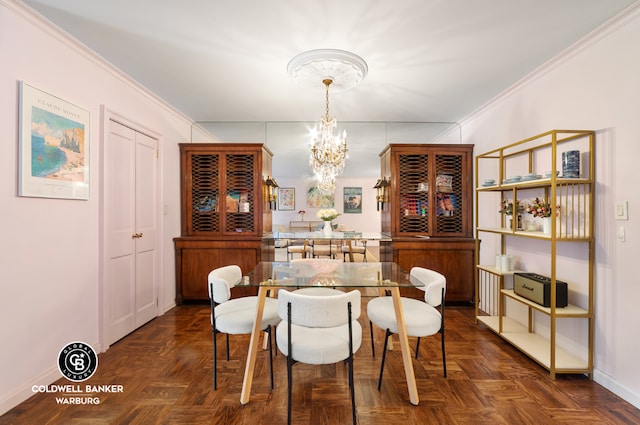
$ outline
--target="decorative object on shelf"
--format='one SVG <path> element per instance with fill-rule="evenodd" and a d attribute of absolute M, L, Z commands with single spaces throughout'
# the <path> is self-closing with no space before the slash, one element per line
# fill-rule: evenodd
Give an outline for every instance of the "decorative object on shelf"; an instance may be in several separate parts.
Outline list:
<path fill-rule="evenodd" d="M 455 211 L 457 208 L 456 196 L 452 193 L 448 193 L 438 192 L 436 197 L 437 205 L 437 216 L 454 216 Z"/>
<path fill-rule="evenodd" d="M 276 190 L 279 186 L 274 178 L 268 175 L 265 180 L 265 184 L 267 188 L 267 198 L 269 205 L 269 210 L 276 210 L 276 205 L 277 197 Z"/>
<path fill-rule="evenodd" d="M 194 202 L 193 209 L 198 212 L 208 212 L 217 211 L 217 200 L 215 196 L 206 195 L 199 199 Z"/>
<path fill-rule="evenodd" d="M 496 254 L 496 269 L 502 271 L 513 271 L 514 269 L 514 260 L 513 256 L 509 255 L 502 255 L 498 254 L 497 256 Z"/>
<path fill-rule="evenodd" d="M 562 178 L 580 178 L 580 150 L 571 150 L 562 153 Z"/>
<path fill-rule="evenodd" d="M 326 235 L 331 235 L 332 231 L 332 221 L 341 215 L 334 209 L 322 209 L 317 212 L 318 218 L 324 221 L 323 233 Z"/>
<path fill-rule="evenodd" d="M 290 76 L 298 83 L 318 88 L 318 82 L 322 81 L 325 87 L 326 108 L 324 117 L 312 136 L 312 146 L 309 161 L 309 165 L 320 180 L 318 187 L 321 191 L 330 192 L 335 191 L 335 178 L 343 172 L 348 154 L 346 135 L 346 130 L 344 130 L 341 138 L 334 136 L 333 131 L 337 126 L 336 118 L 329 116 L 329 87 L 333 84 L 334 89 L 338 91 L 351 88 L 362 82 L 368 71 L 368 67 L 364 59 L 350 52 L 333 49 L 318 49 L 299 54 L 290 61 L 287 68 Z M 320 139 L 316 138 L 320 133 Z"/>
<path fill-rule="evenodd" d="M 304 221 L 304 216 L 306 213 L 306 211 L 304 210 L 299 210 L 298 213 L 301 217 L 301 221 Z"/>
<path fill-rule="evenodd" d="M 452 186 L 453 182 L 453 176 L 449 174 L 438 174 L 436 177 L 436 188 L 437 192 L 444 193 L 449 193 L 453 192 Z"/>
<path fill-rule="evenodd" d="M 534 217 L 538 217 L 542 218 L 547 217 L 551 217 L 552 213 L 552 207 L 550 203 L 540 199 L 540 198 L 536 197 L 531 205 L 528 205 L 525 209 L 526 212 L 533 215 Z M 558 205 L 555 209 L 559 209 Z"/>
<path fill-rule="evenodd" d="M 383 176 L 380 180 L 379 178 L 373 188 L 376 189 L 376 206 L 378 212 L 383 208 L 385 203 L 388 202 L 388 191 L 389 181 Z"/>
<path fill-rule="evenodd" d="M 516 230 L 523 230 L 523 222 L 522 217 L 520 213 L 524 211 L 524 205 L 520 202 L 516 202 L 517 207 L 516 207 L 514 212 L 514 202 L 507 199 L 501 200 L 499 213 L 504 214 L 506 218 L 506 228 L 512 229 L 512 218 L 515 211 L 516 215 Z"/>
<path fill-rule="evenodd" d="M 514 214 L 514 205 L 513 201 L 506 199 L 505 199 L 501 201 L 499 213 L 511 216 L 512 215 Z M 524 208 L 521 202 L 517 202 L 517 211 L 515 212 L 523 212 Z"/>
<path fill-rule="evenodd" d="M 534 216 L 542 219 L 543 231 L 545 235 L 551 235 L 551 222 L 552 208 L 551 204 L 536 197 L 531 205 L 527 206 L 526 211 Z M 560 208 L 560 206 L 556 206 L 557 212 Z"/>

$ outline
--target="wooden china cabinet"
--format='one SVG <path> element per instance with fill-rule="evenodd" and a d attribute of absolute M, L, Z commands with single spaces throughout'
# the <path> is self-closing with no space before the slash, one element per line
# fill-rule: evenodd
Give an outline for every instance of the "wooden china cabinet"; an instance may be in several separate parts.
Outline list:
<path fill-rule="evenodd" d="M 248 273 L 263 258 L 261 253 L 263 230 L 272 228 L 271 214 L 264 179 L 272 173 L 272 154 L 266 146 L 256 143 L 185 143 L 180 145 L 181 159 L 181 236 L 174 239 L 176 271 L 176 302 L 179 306 L 184 300 L 195 301 L 208 300 L 207 278 L 210 271 L 215 268 L 233 264 L 240 266 L 243 273 Z M 248 288 L 234 288 L 235 291 L 253 291 Z"/>
<path fill-rule="evenodd" d="M 392 236 L 390 241 L 381 243 L 381 260 L 395 262 L 408 271 L 416 265 L 441 272 L 447 279 L 446 301 L 450 303 L 471 303 L 474 296 L 475 242 L 472 225 L 473 209 L 472 167 L 473 163 L 473 145 L 459 144 L 390 144 L 381 153 L 381 174 L 389 183 L 384 189 L 381 210 L 381 231 Z M 416 289 L 404 289 L 402 295 L 423 298 L 424 293 Z"/>

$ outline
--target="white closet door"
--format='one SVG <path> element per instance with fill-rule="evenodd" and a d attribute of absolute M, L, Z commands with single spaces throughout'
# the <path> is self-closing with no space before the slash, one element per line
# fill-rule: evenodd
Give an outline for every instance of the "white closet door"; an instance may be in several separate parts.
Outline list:
<path fill-rule="evenodd" d="M 136 263 L 136 301 L 135 305 L 136 311 L 136 328 L 157 316 L 157 287 L 156 282 L 157 264 L 157 214 L 156 207 L 157 203 L 156 194 L 157 174 L 156 170 L 157 152 L 157 140 L 140 133 L 136 133 L 136 170 L 135 174 L 136 204 L 135 212 L 136 220 L 136 231 L 139 237 L 135 239 Z"/>
<path fill-rule="evenodd" d="M 109 135 L 105 148 L 105 211 L 106 233 L 105 296 L 105 307 L 107 314 L 107 343 L 110 344 L 120 339 L 157 315 L 157 245 L 156 160 L 157 141 L 116 122 L 109 120 Z"/>

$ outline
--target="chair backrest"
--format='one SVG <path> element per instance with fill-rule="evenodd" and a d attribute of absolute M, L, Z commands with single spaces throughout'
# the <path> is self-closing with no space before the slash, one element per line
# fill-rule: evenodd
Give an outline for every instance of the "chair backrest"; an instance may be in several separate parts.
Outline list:
<path fill-rule="evenodd" d="M 446 278 L 441 274 L 435 271 L 426 268 L 418 267 L 413 267 L 410 272 L 411 280 L 416 279 L 423 283 L 424 287 L 416 287 L 419 289 L 425 291 L 425 301 L 429 304 L 435 307 L 440 306 L 444 297 L 443 289 L 446 293 Z"/>
<path fill-rule="evenodd" d="M 240 267 L 236 265 L 230 265 L 214 269 L 209 273 L 208 277 L 209 297 L 219 304 L 228 301 L 231 296 L 231 289 L 242 280 L 242 273 Z"/>
<path fill-rule="evenodd" d="M 287 305 L 291 302 L 291 313 L 292 317 L 291 322 L 294 325 L 316 328 L 326 328 L 340 326 L 348 323 L 348 303 L 351 302 L 352 320 L 357 320 L 361 313 L 361 295 L 359 291 L 355 290 L 337 295 L 310 295 L 288 291 L 284 289 L 280 289 L 278 296 L 278 312 L 281 319 L 288 320 L 288 314 Z"/>

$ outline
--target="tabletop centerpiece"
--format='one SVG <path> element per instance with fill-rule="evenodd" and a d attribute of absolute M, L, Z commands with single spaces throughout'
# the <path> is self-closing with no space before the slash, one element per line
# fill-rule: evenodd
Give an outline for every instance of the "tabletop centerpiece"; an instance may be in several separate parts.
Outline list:
<path fill-rule="evenodd" d="M 317 217 L 324 222 L 323 233 L 326 235 L 330 235 L 332 232 L 332 221 L 342 214 L 336 212 L 338 211 L 332 208 L 330 209 L 320 209 L 317 213 Z"/>

